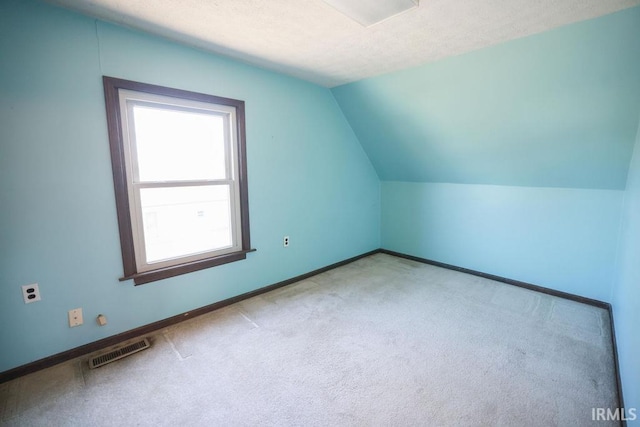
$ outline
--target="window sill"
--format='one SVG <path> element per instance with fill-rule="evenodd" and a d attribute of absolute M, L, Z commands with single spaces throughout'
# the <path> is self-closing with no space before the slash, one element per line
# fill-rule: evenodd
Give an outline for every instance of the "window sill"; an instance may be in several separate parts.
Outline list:
<path fill-rule="evenodd" d="M 136 273 L 132 275 L 123 277 L 118 280 L 123 281 L 134 279 L 134 285 L 140 285 L 200 270 L 229 263 L 241 260 L 246 259 L 246 253 L 255 252 L 257 249 L 249 249 L 200 260 L 178 265 L 140 273 Z"/>

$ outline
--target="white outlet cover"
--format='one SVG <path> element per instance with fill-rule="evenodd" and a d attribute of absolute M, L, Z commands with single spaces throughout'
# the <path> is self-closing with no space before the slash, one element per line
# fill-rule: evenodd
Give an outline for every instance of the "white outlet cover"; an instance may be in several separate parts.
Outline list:
<path fill-rule="evenodd" d="M 35 284 L 23 285 L 22 290 L 23 295 L 24 303 L 27 304 L 41 300 L 38 284 L 34 283 Z"/>
<path fill-rule="evenodd" d="M 68 315 L 69 323 L 69 327 L 74 327 L 79 326 L 83 324 L 83 319 L 82 308 L 79 308 L 75 309 L 69 310 Z"/>

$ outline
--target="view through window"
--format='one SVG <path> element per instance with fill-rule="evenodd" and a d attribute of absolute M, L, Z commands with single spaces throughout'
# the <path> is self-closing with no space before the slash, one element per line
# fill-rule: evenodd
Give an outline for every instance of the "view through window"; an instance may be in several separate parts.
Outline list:
<path fill-rule="evenodd" d="M 104 82 L 118 212 L 125 278 L 133 278 L 137 284 L 241 259 L 250 251 L 248 220 L 245 143 L 244 138 L 244 105 L 242 101 L 106 77 Z"/>

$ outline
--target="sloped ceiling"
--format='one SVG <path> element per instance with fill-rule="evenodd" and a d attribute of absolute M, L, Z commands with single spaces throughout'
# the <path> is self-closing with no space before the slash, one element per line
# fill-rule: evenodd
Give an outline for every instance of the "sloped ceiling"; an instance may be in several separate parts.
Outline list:
<path fill-rule="evenodd" d="M 640 114 L 640 7 L 575 24 L 434 63 L 364 80 L 331 89 L 383 181 L 437 182 L 602 189 L 624 189 Z"/>
<path fill-rule="evenodd" d="M 321 0 L 49 0 L 90 15 L 178 40 L 198 47 L 333 88 L 334 95 L 382 180 L 608 189 L 624 189 L 640 108 L 640 0 L 421 0 L 419 8 L 366 28 L 346 17 Z"/>
<path fill-rule="evenodd" d="M 422 0 L 418 8 L 367 28 L 348 18 L 321 0 L 49 0 L 53 3 L 96 17 L 163 36 L 260 66 L 330 87 L 434 61 L 544 31 L 564 25 L 600 16 L 640 4 L 640 0 Z"/>

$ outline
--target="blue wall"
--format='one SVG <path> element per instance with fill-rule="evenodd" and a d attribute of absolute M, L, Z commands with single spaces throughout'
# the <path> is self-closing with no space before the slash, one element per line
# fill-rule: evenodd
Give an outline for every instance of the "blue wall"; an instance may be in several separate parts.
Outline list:
<path fill-rule="evenodd" d="M 625 408 L 636 408 L 637 416 L 634 425 L 640 425 L 640 335 L 637 330 L 640 325 L 640 126 L 639 126 L 625 194 L 620 244 L 619 273 L 612 300 L 620 367 L 624 392 Z"/>
<path fill-rule="evenodd" d="M 622 202 L 640 111 L 640 6 L 631 9 L 429 64 L 331 89 L 382 180 L 382 247 L 392 250 L 523 281 L 609 302 L 615 277 L 615 263 Z"/>
<path fill-rule="evenodd" d="M 379 247 L 379 180 L 333 97 L 327 89 L 131 31 L 38 2 L 17 0 L 0 3 L 0 208 L 0 371 L 283 280 Z M 119 282 L 122 272 L 101 75 L 117 77 L 240 99 L 246 102 L 250 216 L 252 244 L 258 250 L 245 260 L 137 287 L 131 282 Z M 20 286 L 36 282 L 40 285 L 42 301 L 24 305 Z M 67 326 L 67 310 L 78 307 L 84 308 L 85 324 L 74 329 Z M 99 328 L 94 319 L 100 312 L 107 316 L 110 324 Z M 283 235 L 291 236 L 291 247 L 282 248 Z"/>
<path fill-rule="evenodd" d="M 558 187 L 600 189 L 624 189 L 640 107 L 640 7 L 568 26 L 434 63 L 364 80 L 331 89 L 383 181 L 434 182 L 542 187 Z"/>
<path fill-rule="evenodd" d="M 381 187 L 382 201 L 382 247 L 392 250 L 522 281 L 608 302 L 613 282 L 620 213 L 624 192 L 613 190 L 595 190 L 429 183 L 383 182 Z"/>

